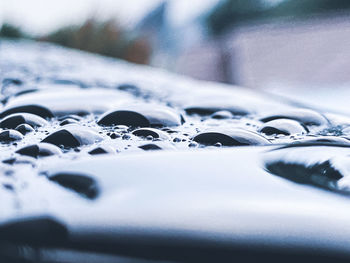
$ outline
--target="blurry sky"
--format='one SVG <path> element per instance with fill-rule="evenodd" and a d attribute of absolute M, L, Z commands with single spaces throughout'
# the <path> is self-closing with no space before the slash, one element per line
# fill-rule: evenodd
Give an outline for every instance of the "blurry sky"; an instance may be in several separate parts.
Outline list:
<path fill-rule="evenodd" d="M 44 34 L 54 30 L 64 25 L 77 24 L 81 23 L 88 17 L 94 16 L 103 19 L 114 17 L 124 25 L 131 26 L 147 12 L 164 0 L 0 0 L 0 23 L 5 21 L 10 22 L 22 28 L 27 32 L 33 34 Z M 212 6 L 221 0 L 169 0 L 171 8 L 170 18 L 174 24 L 180 24 L 185 21 L 190 19 Z"/>

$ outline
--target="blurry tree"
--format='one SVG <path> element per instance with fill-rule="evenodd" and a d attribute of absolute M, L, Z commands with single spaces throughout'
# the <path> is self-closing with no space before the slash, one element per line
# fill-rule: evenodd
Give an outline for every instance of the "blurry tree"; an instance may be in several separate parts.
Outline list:
<path fill-rule="evenodd" d="M 150 43 L 146 38 L 137 38 L 132 41 L 127 46 L 124 58 L 128 61 L 135 63 L 144 64 L 149 64 L 150 62 L 150 52 L 151 48 Z"/>
<path fill-rule="evenodd" d="M 238 23 L 254 19 L 262 15 L 264 10 L 265 10 L 265 6 L 261 0 L 228 0 L 220 2 L 217 6 L 209 15 L 207 20 L 209 29 L 213 34 L 218 34 Z"/>
<path fill-rule="evenodd" d="M 124 59 L 133 62 L 141 64 L 148 63 L 151 53 L 151 46 L 147 44 L 147 40 L 134 35 L 130 32 L 122 29 L 114 20 L 110 20 L 103 22 L 96 21 L 95 19 L 90 19 L 80 26 L 71 26 L 60 29 L 40 39 L 42 40 L 52 42 L 67 47 L 79 49 L 90 52 L 97 53 L 107 56 Z"/>
<path fill-rule="evenodd" d="M 315 14 L 323 14 L 338 11 L 350 11 L 350 0 L 285 0 L 276 5 L 270 6 L 266 4 L 266 1 L 262 0 L 224 0 L 210 13 L 207 19 L 208 28 L 212 34 L 219 34 L 230 28 L 242 22 L 256 21 L 262 19 L 266 19 L 286 17 L 292 17 L 301 18 Z"/>
<path fill-rule="evenodd" d="M 335 11 L 342 11 L 350 9 L 350 0 L 285 0 L 278 5 L 270 11 L 272 16 L 295 16 L 297 17 L 310 15 L 314 14 L 327 13 Z"/>
<path fill-rule="evenodd" d="M 19 28 L 8 23 L 4 23 L 1 27 L 0 32 L 0 37 L 11 38 L 22 38 L 27 37 Z"/>

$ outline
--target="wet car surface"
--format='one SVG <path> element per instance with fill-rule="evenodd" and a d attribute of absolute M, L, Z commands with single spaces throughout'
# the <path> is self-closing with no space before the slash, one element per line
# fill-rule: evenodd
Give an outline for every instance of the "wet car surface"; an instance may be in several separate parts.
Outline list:
<path fill-rule="evenodd" d="M 314 109 L 256 91 L 214 83 L 197 81 L 158 70 L 44 44 L 2 41 L 0 45 L 1 108 L 0 117 L 0 171 L 0 260 L 6 262 L 140 262 L 151 260 L 185 262 L 241 260 L 247 262 L 262 258 L 274 262 L 316 259 L 320 262 L 348 260 L 350 256 L 349 235 L 349 193 L 350 117 Z"/>

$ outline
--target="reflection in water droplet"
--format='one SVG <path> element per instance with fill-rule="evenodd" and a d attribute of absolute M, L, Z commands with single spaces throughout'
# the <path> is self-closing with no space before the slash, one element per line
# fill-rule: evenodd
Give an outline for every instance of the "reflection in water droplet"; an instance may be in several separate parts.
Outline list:
<path fill-rule="evenodd" d="M 15 129 L 16 130 L 20 132 L 20 133 L 24 135 L 28 133 L 32 132 L 35 130 L 32 128 L 33 127 L 27 124 L 22 124 L 18 125 Z"/>
<path fill-rule="evenodd" d="M 273 120 L 266 123 L 261 127 L 259 131 L 267 135 L 275 135 L 273 134 L 281 135 L 302 134 L 303 134 L 309 131 L 308 130 L 305 126 L 302 125 L 298 122 L 294 120 L 286 119 L 275 119 L 277 120 Z"/>
<path fill-rule="evenodd" d="M 8 142 L 21 140 L 23 139 L 23 135 L 19 132 L 15 130 L 5 130 L 0 133 L 0 142 Z"/>
<path fill-rule="evenodd" d="M 94 199 L 97 198 L 100 192 L 99 188 L 95 179 L 94 179 L 90 176 L 86 175 L 71 173 L 59 173 L 49 176 L 49 180 L 55 182 L 64 187 L 72 190 L 80 194 L 85 197 L 90 199 Z"/>
<path fill-rule="evenodd" d="M 200 144 L 207 145 L 214 145 L 219 142 L 224 146 L 233 146 L 256 145 L 266 145 L 271 143 L 267 139 L 255 133 L 241 129 L 233 129 L 228 131 L 218 132 L 213 131 L 211 132 L 204 132 L 197 135 L 192 139 Z"/>
<path fill-rule="evenodd" d="M 345 145 L 328 144 L 328 145 L 316 143 L 311 143 L 303 145 L 293 145 L 277 149 L 267 153 L 265 159 L 265 165 L 267 170 L 273 174 L 300 184 L 304 184 L 316 186 L 324 189 L 338 192 L 344 194 L 350 195 L 350 157 L 350 148 L 343 146 Z"/>
<path fill-rule="evenodd" d="M 48 125 L 47 121 L 44 119 L 36 115 L 28 113 L 15 113 L 17 114 L 12 114 L 8 116 L 1 120 L 0 125 L 1 129 L 2 128 L 14 129 L 21 124 L 28 124 L 33 127 L 40 127 Z"/>

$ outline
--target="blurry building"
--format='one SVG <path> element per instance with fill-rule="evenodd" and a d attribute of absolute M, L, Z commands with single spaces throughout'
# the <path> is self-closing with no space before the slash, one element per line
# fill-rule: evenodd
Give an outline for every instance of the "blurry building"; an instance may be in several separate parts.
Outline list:
<path fill-rule="evenodd" d="M 166 4 L 157 9 L 163 12 L 152 12 L 154 23 L 143 21 L 144 25 L 154 25 L 153 29 L 156 34 L 154 54 L 153 65 L 166 67 L 176 71 L 199 79 L 224 82 L 255 88 L 269 88 L 277 85 L 311 87 L 333 85 L 346 85 L 350 80 L 350 36 L 350 19 L 346 13 L 337 12 L 330 14 L 324 14 L 314 15 L 302 18 L 285 18 L 238 24 L 218 36 L 210 36 L 204 31 L 200 20 L 193 19 L 191 24 L 175 29 L 166 24 Z M 191 37 L 196 36 L 195 41 L 186 41 Z M 155 19 L 155 14 L 163 19 Z"/>
<path fill-rule="evenodd" d="M 311 86 L 344 85 L 350 82 L 350 20 L 348 16 L 338 15 L 340 16 L 315 16 L 306 20 L 289 20 L 266 23 L 258 25 L 245 25 L 230 31 L 220 38 L 204 43 L 200 43 L 197 47 L 193 47 L 185 52 L 180 60 L 179 70 L 198 78 L 226 82 L 256 88 L 263 88 L 281 84 L 292 86 Z"/>

